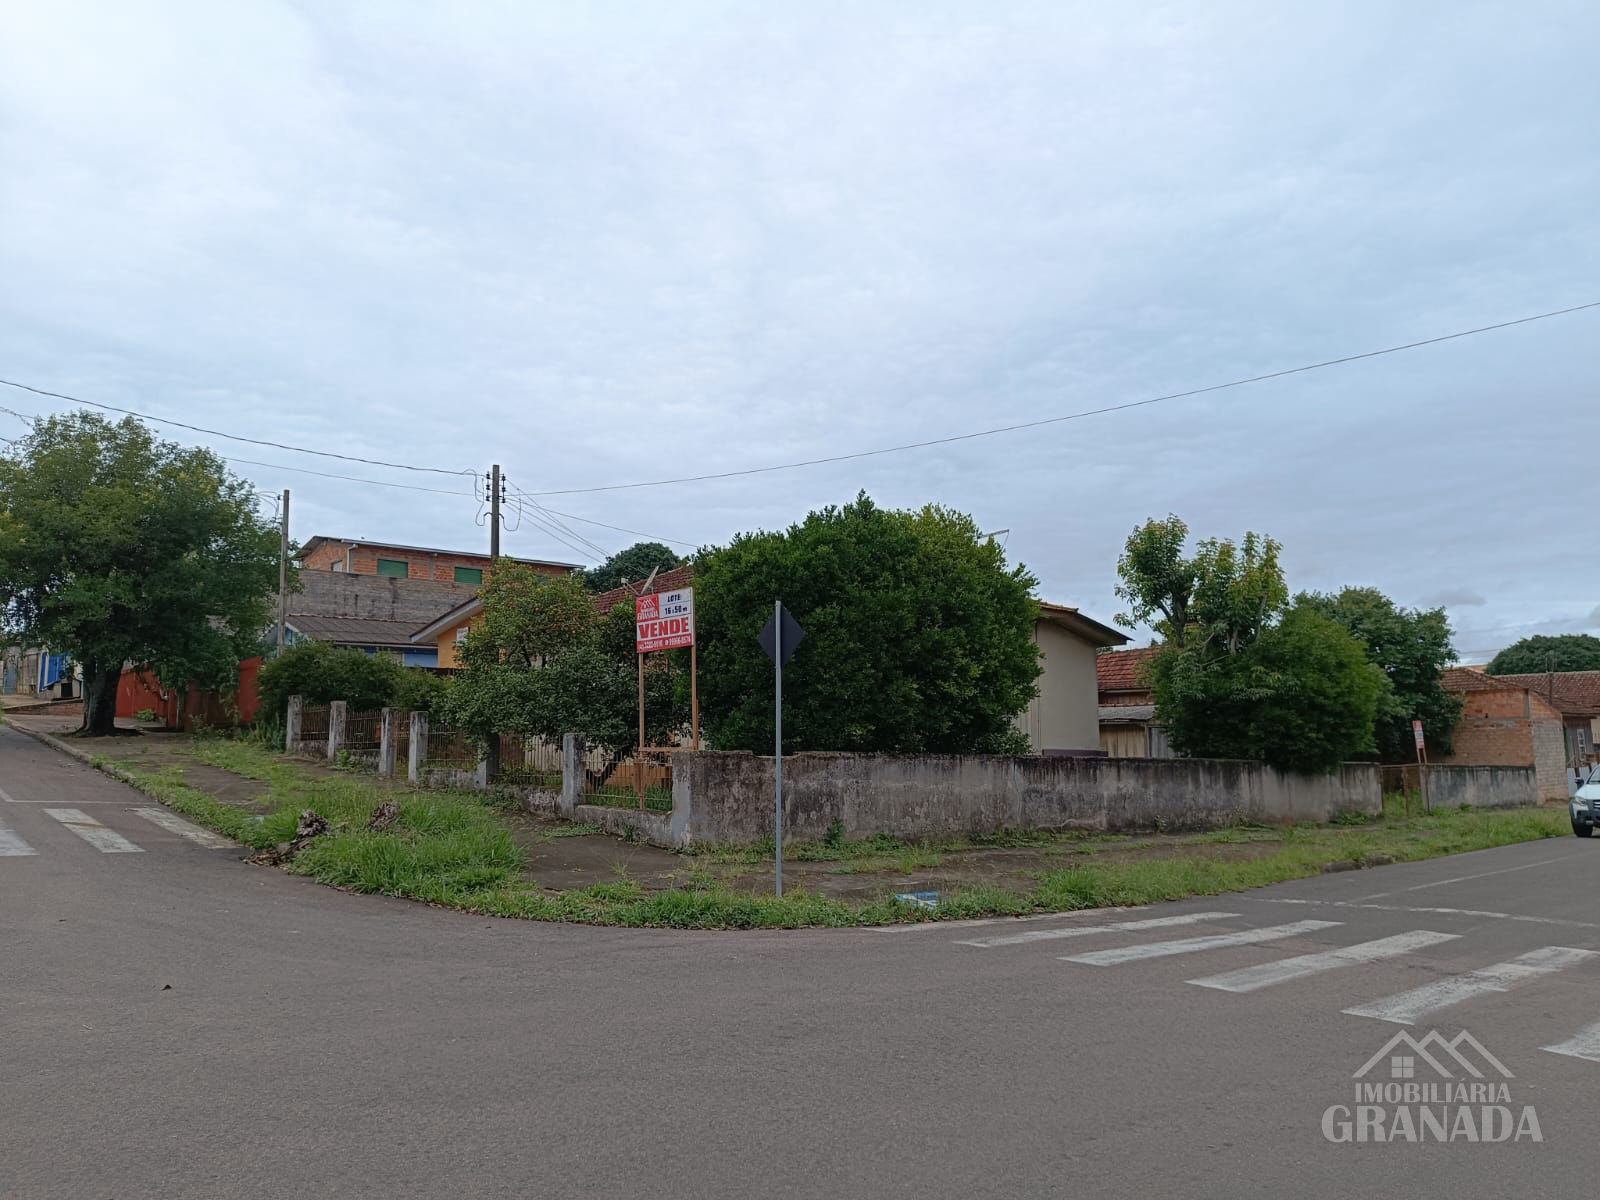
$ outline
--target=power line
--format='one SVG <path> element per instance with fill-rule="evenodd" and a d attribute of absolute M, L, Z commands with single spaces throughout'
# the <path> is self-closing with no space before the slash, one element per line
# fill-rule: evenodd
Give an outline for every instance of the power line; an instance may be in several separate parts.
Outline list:
<path fill-rule="evenodd" d="M 759 467 L 682 477 L 587 487 L 546 490 L 527 494 L 537 496 L 585 494 L 719 480 L 842 462 L 977 439 L 1123 411 L 1249 385 L 1428 346 L 1600 307 L 1600 300 L 1392 346 L 1130 402 L 955 435 L 880 448 Z"/>
<path fill-rule="evenodd" d="M 672 545 L 684 546 L 693 549 L 698 547 L 699 543 L 687 542 L 680 539 L 675 539 L 593 520 L 540 505 L 541 511 L 583 523 Z M 514 490 L 514 494 L 527 499 L 530 494 Z"/>
<path fill-rule="evenodd" d="M 463 471 L 379 460 L 309 448 L 285 443 L 236 435 L 171 419 L 154 416 L 138 411 L 38 388 L 22 383 L 0 378 L 0 384 L 40 395 L 173 426 L 224 439 L 346 461 L 417 472 L 458 475 Z"/>
<path fill-rule="evenodd" d="M 346 481 L 433 494 L 472 498 L 474 493 L 426 487 L 320 471 L 252 460 L 223 456 L 227 462 L 254 466 L 315 476 L 323 478 Z M 474 474 L 469 470 L 458 474 Z"/>

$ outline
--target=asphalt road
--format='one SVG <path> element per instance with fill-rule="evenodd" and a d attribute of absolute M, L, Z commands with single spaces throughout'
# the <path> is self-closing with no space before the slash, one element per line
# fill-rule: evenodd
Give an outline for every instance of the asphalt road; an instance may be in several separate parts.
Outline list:
<path fill-rule="evenodd" d="M 158 1197 L 1123 1197 L 1579 1196 L 1591 1191 L 1600 1163 L 1600 843 L 1563 839 L 1133 911 L 884 931 L 697 933 L 609 930 L 480 919 L 397 901 L 347 895 L 241 861 L 238 849 L 208 848 L 140 813 L 148 799 L 9 730 L 0 731 L 0 1195 L 10 1200 Z M 1504 1080 L 1471 1045 L 1456 1047 L 1510 1093 L 1510 1112 L 1534 1105 L 1543 1141 L 1351 1144 L 1324 1137 L 1324 1111 L 1353 1101 L 1354 1073 L 1379 1054 L 1368 1080 L 1393 1081 L 1392 1036 L 1436 1029 L 1450 1039 L 1464 1029 L 1515 1078 Z M 1438 1079 L 1424 1056 L 1400 1046 L 1421 1079 Z"/>

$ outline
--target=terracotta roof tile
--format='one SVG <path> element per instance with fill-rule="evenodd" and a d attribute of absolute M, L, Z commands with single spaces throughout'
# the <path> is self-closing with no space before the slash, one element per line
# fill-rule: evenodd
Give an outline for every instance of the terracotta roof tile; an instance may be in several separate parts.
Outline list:
<path fill-rule="evenodd" d="M 1097 657 L 1098 688 L 1101 693 L 1119 691 L 1143 691 L 1148 690 L 1141 680 L 1141 673 L 1146 664 L 1157 654 L 1158 647 L 1147 647 L 1099 653 Z"/>

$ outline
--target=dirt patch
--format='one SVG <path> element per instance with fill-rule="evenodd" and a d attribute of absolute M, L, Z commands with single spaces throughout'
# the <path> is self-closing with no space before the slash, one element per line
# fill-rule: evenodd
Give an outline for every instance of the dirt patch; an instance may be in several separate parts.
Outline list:
<path fill-rule="evenodd" d="M 586 888 L 596 884 L 631 879 L 650 892 L 684 885 L 686 873 L 692 868 L 694 860 L 653 846 L 629 843 L 604 834 L 572 834 L 572 824 L 553 817 L 513 810 L 505 816 L 513 837 L 529 855 L 525 876 L 542 890 L 557 891 Z"/>

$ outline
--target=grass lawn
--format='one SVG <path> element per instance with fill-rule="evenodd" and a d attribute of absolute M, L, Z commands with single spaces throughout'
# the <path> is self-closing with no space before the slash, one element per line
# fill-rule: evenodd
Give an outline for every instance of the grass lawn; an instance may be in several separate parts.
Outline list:
<path fill-rule="evenodd" d="M 224 802 L 190 781 L 180 764 L 147 770 L 125 762 L 115 763 L 138 787 L 178 811 L 249 846 L 265 849 L 292 839 L 300 812 L 313 808 L 334 826 L 295 857 L 287 869 L 348 890 L 406 897 L 482 914 L 612 925 L 717 928 L 851 926 L 1133 905 L 1240 890 L 1320 874 L 1332 864 L 1362 865 L 1427 858 L 1566 834 L 1564 808 L 1405 814 L 1399 798 L 1391 798 L 1386 816 L 1366 824 L 1286 827 L 1243 826 L 1190 836 L 1125 836 L 1025 833 L 907 843 L 884 837 L 785 845 L 786 861 L 831 864 L 830 874 L 895 876 L 959 862 L 965 852 L 1003 849 L 1038 850 L 1041 864 L 1024 887 L 973 884 L 944 891 L 937 910 L 897 903 L 890 884 L 874 899 L 846 900 L 797 889 L 777 897 L 730 885 L 728 871 L 770 863 L 771 847 L 708 848 L 683 856 L 686 869 L 672 887 L 651 891 L 627 876 L 554 893 L 525 878 L 527 854 L 508 829 L 508 802 L 488 792 L 411 790 L 354 773 L 316 771 L 249 741 L 210 736 L 189 741 L 184 754 L 195 761 L 266 785 L 252 805 Z M 398 803 L 399 819 L 382 833 L 364 828 L 374 809 L 388 799 Z M 559 827 L 546 836 L 592 836 L 593 827 Z"/>

